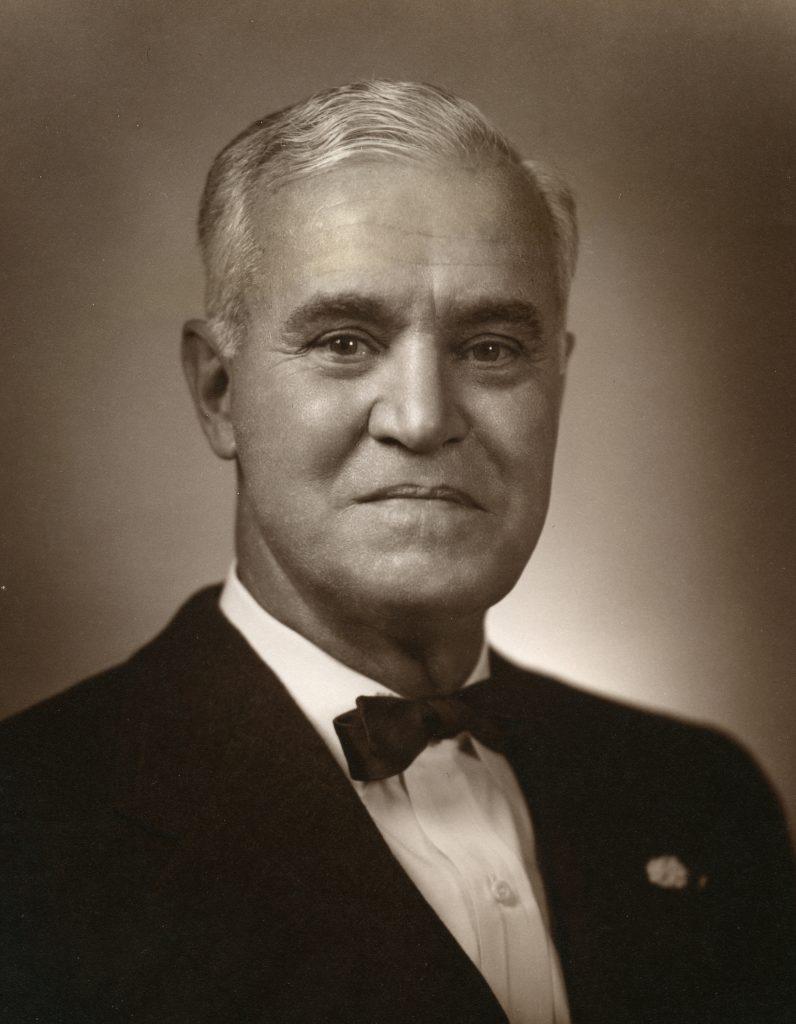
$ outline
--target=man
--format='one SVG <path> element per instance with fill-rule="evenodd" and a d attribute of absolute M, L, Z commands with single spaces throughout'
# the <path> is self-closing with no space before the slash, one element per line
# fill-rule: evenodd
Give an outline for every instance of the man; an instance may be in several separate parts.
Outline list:
<path fill-rule="evenodd" d="M 182 358 L 200 422 L 215 453 L 237 468 L 236 562 L 224 585 L 196 595 L 158 638 L 122 665 L 8 722 L 2 732 L 4 875 L 3 1019 L 13 1021 L 449 1022 L 453 1024 L 789 1021 L 786 985 L 792 884 L 786 831 L 775 800 L 750 761 L 730 742 L 711 732 L 620 706 L 512 666 L 484 647 L 483 614 L 512 588 L 533 550 L 545 518 L 567 358 L 566 300 L 575 257 L 574 206 L 567 190 L 516 153 L 473 107 L 431 86 L 375 82 L 334 89 L 254 124 L 222 151 L 210 172 L 200 216 L 209 318 L 186 324 Z"/>

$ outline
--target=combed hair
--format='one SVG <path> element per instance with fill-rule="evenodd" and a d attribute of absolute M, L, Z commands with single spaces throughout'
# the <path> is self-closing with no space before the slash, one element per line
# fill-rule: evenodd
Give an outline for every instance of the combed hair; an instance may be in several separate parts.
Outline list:
<path fill-rule="evenodd" d="M 564 312 L 577 257 L 577 228 L 574 196 L 566 184 L 553 172 L 532 161 L 524 161 L 505 137 L 488 123 L 475 106 L 435 86 L 415 82 L 373 81 L 348 84 L 325 91 L 254 122 L 220 152 L 209 171 L 199 213 L 199 237 L 206 276 L 206 314 L 218 333 L 224 350 L 233 353 L 247 324 L 246 291 L 258 257 L 250 226 L 249 207 L 261 189 L 273 191 L 289 182 L 324 169 L 353 156 L 380 156 L 390 160 L 455 159 L 471 162 L 480 160 L 519 168 L 538 193 L 547 209 L 555 252 L 555 276 L 560 308 Z"/>

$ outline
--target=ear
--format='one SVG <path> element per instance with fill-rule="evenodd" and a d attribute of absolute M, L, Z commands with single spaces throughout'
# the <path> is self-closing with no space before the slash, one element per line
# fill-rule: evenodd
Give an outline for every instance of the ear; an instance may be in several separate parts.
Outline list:
<path fill-rule="evenodd" d="M 183 368 L 191 395 L 203 430 L 215 454 L 224 459 L 235 458 L 236 448 L 230 415 L 230 383 L 228 373 L 229 360 L 223 356 L 218 337 L 212 327 L 204 320 L 188 320 L 183 327 L 181 352 Z"/>

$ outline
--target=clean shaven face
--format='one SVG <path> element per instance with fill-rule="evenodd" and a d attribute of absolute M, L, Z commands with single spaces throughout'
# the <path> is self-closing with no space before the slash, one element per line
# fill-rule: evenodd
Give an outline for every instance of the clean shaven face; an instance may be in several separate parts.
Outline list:
<path fill-rule="evenodd" d="M 247 336 L 228 367 L 230 412 L 239 476 L 239 564 L 277 608 L 282 595 L 298 595 L 305 604 L 341 609 L 354 618 L 388 619 L 397 615 L 443 617 L 483 611 L 512 589 L 536 544 L 547 511 L 564 370 L 563 332 L 556 297 L 548 218 L 542 204 L 516 172 L 456 165 L 349 160 L 259 197 L 251 214 L 262 263 L 247 295 L 250 317 Z"/>

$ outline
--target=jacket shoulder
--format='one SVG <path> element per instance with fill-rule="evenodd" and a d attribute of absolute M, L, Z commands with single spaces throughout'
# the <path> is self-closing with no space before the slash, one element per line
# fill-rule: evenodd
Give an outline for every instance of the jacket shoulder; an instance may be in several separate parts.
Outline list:
<path fill-rule="evenodd" d="M 572 801 L 578 815 L 598 829 L 610 826 L 625 833 L 632 822 L 640 829 L 653 826 L 658 835 L 699 837 L 703 846 L 732 846 L 741 858 L 762 854 L 760 863 L 776 863 L 778 879 L 792 878 L 791 846 L 785 816 L 777 794 L 754 757 L 738 740 L 718 728 L 627 704 L 514 665 L 497 656 L 498 668 L 531 685 L 539 703 L 539 711 L 526 738 L 527 748 L 520 751 L 521 764 L 532 765 L 554 790 L 557 784 L 534 751 L 544 750 L 544 761 L 553 761 L 568 790 L 557 797 Z M 759 873 L 750 861 L 748 873 Z"/>
<path fill-rule="evenodd" d="M 597 761 L 625 764 L 651 760 L 664 769 L 667 764 L 712 765 L 723 771 L 731 763 L 753 766 L 753 758 L 734 737 L 713 725 L 687 720 L 671 713 L 649 709 L 590 691 L 548 675 L 524 668 L 493 652 L 493 660 L 499 673 L 507 674 L 532 688 L 535 693 L 546 725 L 568 738 L 568 746 L 588 751 L 589 759 L 593 761 L 597 750 L 603 751 Z"/>
<path fill-rule="evenodd" d="M 77 792 L 83 805 L 87 806 L 95 792 L 110 787 L 127 736 L 140 732 L 143 721 L 172 700 L 187 672 L 196 676 L 194 662 L 209 632 L 219 631 L 217 604 L 219 586 L 200 591 L 182 606 L 165 629 L 124 662 L 98 673 L 41 702 L 0 722 L 0 801 L 4 815 L 24 806 L 29 816 L 43 810 L 42 803 L 51 804 L 54 811 L 67 814 L 70 800 Z"/>

